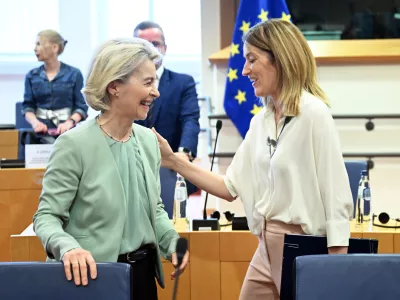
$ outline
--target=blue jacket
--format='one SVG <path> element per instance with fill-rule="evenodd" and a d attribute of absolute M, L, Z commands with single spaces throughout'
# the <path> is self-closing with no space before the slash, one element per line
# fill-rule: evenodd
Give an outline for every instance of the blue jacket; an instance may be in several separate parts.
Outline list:
<path fill-rule="evenodd" d="M 61 62 L 60 71 L 53 80 L 49 82 L 43 65 L 28 72 L 25 78 L 25 83 L 24 100 L 22 104 L 23 114 L 30 111 L 35 113 L 37 108 L 41 108 L 55 110 L 65 108 L 71 108 L 71 114 L 79 113 L 84 120 L 87 116 L 88 107 L 81 91 L 83 87 L 83 76 L 79 69 L 73 67 Z M 51 127 L 55 125 L 49 120 L 41 120 Z"/>
<path fill-rule="evenodd" d="M 155 100 L 152 115 L 152 123 L 155 128 L 169 143 L 173 151 L 177 152 L 179 147 L 184 147 L 190 149 L 194 157 L 197 155 L 198 137 L 200 130 L 199 119 L 200 115 L 197 94 L 194 80 L 191 76 L 174 72 L 164 68 L 164 71 L 160 79 L 159 86 L 160 97 Z M 138 124 L 148 127 L 148 120 L 137 121 Z"/>

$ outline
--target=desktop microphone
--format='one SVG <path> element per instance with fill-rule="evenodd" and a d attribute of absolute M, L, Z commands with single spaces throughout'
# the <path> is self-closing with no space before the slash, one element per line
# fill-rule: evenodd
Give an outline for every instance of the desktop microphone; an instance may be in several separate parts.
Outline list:
<path fill-rule="evenodd" d="M 203 215 L 203 219 L 194 219 L 192 224 L 192 228 L 194 231 L 203 230 L 219 230 L 220 228 L 219 222 L 218 219 L 207 219 L 207 210 L 206 212 L 207 207 L 208 195 L 209 194 L 207 191 L 204 204 Z M 221 120 L 217 120 L 216 125 L 216 135 L 213 152 L 212 156 L 210 172 L 211 170 L 212 172 L 215 156 L 217 142 L 219 135 L 219 133 L 222 127 L 222 122 Z"/>
<path fill-rule="evenodd" d="M 173 291 L 173 295 L 172 299 L 175 300 L 177 295 L 178 282 L 180 274 L 180 267 L 182 263 L 184 257 L 187 251 L 188 247 L 188 243 L 187 239 L 183 238 L 179 238 L 176 247 L 177 262 L 176 271 L 176 276 Z"/>

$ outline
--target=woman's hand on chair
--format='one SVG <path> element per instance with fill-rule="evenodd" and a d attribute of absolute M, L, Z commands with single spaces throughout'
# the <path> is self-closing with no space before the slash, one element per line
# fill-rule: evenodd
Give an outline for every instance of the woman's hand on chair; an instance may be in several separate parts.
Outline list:
<path fill-rule="evenodd" d="M 88 267 L 89 265 L 90 275 L 91 279 L 96 279 L 97 275 L 97 269 L 95 261 L 92 256 L 90 252 L 80 248 L 75 248 L 65 253 L 62 259 L 67 280 L 72 280 L 73 278 L 76 285 L 81 285 L 86 286 L 88 283 Z"/>

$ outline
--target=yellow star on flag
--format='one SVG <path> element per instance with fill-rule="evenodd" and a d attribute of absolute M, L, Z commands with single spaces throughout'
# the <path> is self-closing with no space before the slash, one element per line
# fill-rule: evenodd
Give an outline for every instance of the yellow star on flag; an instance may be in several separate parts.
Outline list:
<path fill-rule="evenodd" d="M 253 108 L 250 112 L 251 114 L 255 115 L 259 113 L 262 109 L 262 106 L 258 106 L 255 104 L 254 103 Z"/>
<path fill-rule="evenodd" d="M 229 68 L 229 71 L 227 77 L 228 77 L 230 82 L 231 82 L 235 79 L 238 79 L 237 72 L 238 70 L 237 69 L 233 69 Z"/>
<path fill-rule="evenodd" d="M 260 14 L 258 16 L 259 20 L 260 18 L 262 22 L 267 21 L 268 19 L 268 11 L 264 11 L 264 9 L 262 9 Z"/>
<path fill-rule="evenodd" d="M 235 54 L 240 54 L 239 48 L 239 44 L 235 44 L 233 42 L 231 46 L 231 50 L 230 52 L 232 58 Z"/>
<path fill-rule="evenodd" d="M 250 28 L 250 22 L 248 22 L 242 21 L 242 27 L 241 25 L 240 29 L 243 33 L 244 35 Z"/>
<path fill-rule="evenodd" d="M 238 94 L 235 97 L 236 101 L 237 99 L 240 105 L 241 103 L 246 101 L 246 92 L 242 92 L 241 90 L 238 90 Z"/>
<path fill-rule="evenodd" d="M 282 15 L 281 20 L 282 20 L 290 22 L 291 21 L 290 18 L 291 20 L 291 16 L 289 13 L 288 15 L 284 12 L 282 12 Z"/>

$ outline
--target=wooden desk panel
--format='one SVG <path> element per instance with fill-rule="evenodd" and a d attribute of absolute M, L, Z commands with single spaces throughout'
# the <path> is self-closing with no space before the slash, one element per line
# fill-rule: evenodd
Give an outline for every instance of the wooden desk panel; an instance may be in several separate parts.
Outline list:
<path fill-rule="evenodd" d="M 46 254 L 42 245 L 39 239 L 35 236 L 15 236 L 17 235 L 11 237 L 11 241 L 10 242 L 12 251 L 11 252 L 11 260 L 16 262 L 21 261 L 42 261 L 42 262 L 46 260 Z"/>
<path fill-rule="evenodd" d="M 221 262 L 221 300 L 226 300 L 239 299 L 240 292 L 241 288 L 243 282 L 249 266 L 249 262 L 238 262 Z"/>
<path fill-rule="evenodd" d="M 32 218 L 38 206 L 39 197 L 41 190 L 41 183 L 44 172 L 44 169 L 5 169 L 0 171 L 0 261 L 11 261 L 10 242 L 10 235 L 15 234 L 20 234 L 28 225 L 32 223 Z"/>
<path fill-rule="evenodd" d="M 9 159 L 17 159 L 18 157 L 18 130 L 0 130 L 0 159 L 4 158 Z"/>
<path fill-rule="evenodd" d="M 35 261 L 45 261 L 47 256 L 42 245 L 42 244 L 39 239 L 34 237 L 30 237 L 29 252 L 29 256 L 30 260 Z"/>
<path fill-rule="evenodd" d="M 220 246 L 220 232 L 216 231 L 208 232 L 198 232 L 190 232 L 191 256 L 191 270 L 190 274 L 191 286 L 191 300 L 220 300 L 221 289 L 220 266 L 220 256 L 219 252 Z"/>
<path fill-rule="evenodd" d="M 163 263 L 163 267 L 165 280 L 165 289 L 161 289 L 157 284 L 158 290 L 158 294 L 159 300 L 170 300 L 172 297 L 174 282 L 170 277 L 170 274 L 173 272 L 174 268 L 172 264 L 168 262 Z M 178 287 L 177 300 L 186 300 L 190 299 L 191 295 L 190 282 L 190 263 L 189 263 L 184 273 L 179 277 Z"/>
<path fill-rule="evenodd" d="M 393 253 L 400 253 L 400 230 L 396 231 L 396 234 L 393 235 Z"/>
<path fill-rule="evenodd" d="M 46 169 L 29 169 L 19 168 L 17 169 L 4 169 L 0 170 L 0 191 L 14 190 L 37 189 L 41 189 L 41 186 L 45 170 Z"/>
<path fill-rule="evenodd" d="M 221 233 L 220 238 L 220 254 L 221 262 L 250 262 L 258 246 L 258 238 L 252 234 L 246 231 L 233 231 Z"/>
<path fill-rule="evenodd" d="M 393 254 L 394 252 L 394 234 L 391 232 L 363 232 L 363 238 L 376 239 L 378 240 L 378 253 L 381 254 Z"/>
<path fill-rule="evenodd" d="M 38 206 L 38 201 L 41 190 L 39 189 L 34 189 L 30 190 L 24 190 L 0 191 L 0 261 L 10 261 L 10 235 L 21 233 L 32 221 L 33 216 Z"/>
<path fill-rule="evenodd" d="M 12 249 L 11 254 L 11 261 L 17 262 L 20 261 L 31 261 L 29 253 L 30 243 L 31 243 L 30 238 L 32 237 L 18 236 L 13 236 L 10 240 L 10 249 Z M 43 246 L 42 248 L 42 253 L 43 251 Z M 36 240 L 38 240 L 37 237 Z"/>
<path fill-rule="evenodd" d="M 351 237 L 354 238 L 362 238 L 363 236 L 362 232 L 351 232 Z"/>

